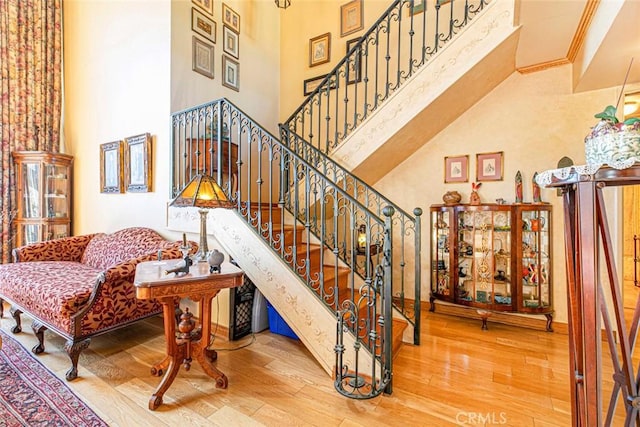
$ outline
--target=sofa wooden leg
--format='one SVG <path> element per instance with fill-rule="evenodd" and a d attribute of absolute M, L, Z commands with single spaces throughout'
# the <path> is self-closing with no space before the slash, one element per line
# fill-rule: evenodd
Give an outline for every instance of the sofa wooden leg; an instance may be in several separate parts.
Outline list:
<path fill-rule="evenodd" d="M 77 366 L 80 353 L 89 346 L 91 340 L 88 338 L 78 342 L 74 342 L 73 340 L 69 340 L 66 342 L 64 347 L 70 358 L 72 363 L 71 369 L 67 371 L 65 376 L 68 381 L 74 380 L 78 375 Z"/>
<path fill-rule="evenodd" d="M 19 333 L 22 331 L 21 324 L 21 320 L 20 316 L 23 312 L 17 308 L 13 306 L 10 308 L 10 312 L 16 323 L 16 325 L 10 330 L 15 334 Z"/>
<path fill-rule="evenodd" d="M 38 354 L 43 353 L 45 349 L 44 342 L 44 333 L 47 329 L 47 327 L 39 321 L 34 319 L 32 322 L 32 329 L 39 342 L 39 343 L 31 349 L 34 354 Z"/>
<path fill-rule="evenodd" d="M 2 318 L 4 313 L 4 301 L 1 297 L 0 299 L 0 318 Z"/>

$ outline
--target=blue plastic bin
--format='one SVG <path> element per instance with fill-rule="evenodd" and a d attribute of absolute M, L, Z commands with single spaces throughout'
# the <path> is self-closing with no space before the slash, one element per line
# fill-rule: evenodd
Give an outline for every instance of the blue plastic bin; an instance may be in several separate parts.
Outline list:
<path fill-rule="evenodd" d="M 297 336 L 289 326 L 270 303 L 267 301 L 268 316 L 269 322 L 269 328 L 271 332 L 281 335 L 286 336 L 293 339 L 299 339 Z"/>

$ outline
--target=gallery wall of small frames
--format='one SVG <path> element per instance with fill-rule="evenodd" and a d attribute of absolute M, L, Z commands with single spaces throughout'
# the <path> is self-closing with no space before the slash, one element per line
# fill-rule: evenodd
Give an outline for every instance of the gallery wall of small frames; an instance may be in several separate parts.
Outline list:
<path fill-rule="evenodd" d="M 211 79 L 215 78 L 215 67 L 216 63 L 215 46 L 217 42 L 217 24 L 214 18 L 214 0 L 192 0 L 191 17 L 191 29 L 194 34 L 192 38 L 192 70 Z M 225 3 L 221 3 L 222 25 L 222 54 L 220 59 L 222 86 L 239 92 L 240 84 L 240 32 L 241 24 L 240 15 Z"/>
<path fill-rule="evenodd" d="M 340 6 L 340 37 L 343 38 L 358 32 L 364 29 L 363 12 L 363 0 L 352 0 Z M 308 68 L 328 63 L 331 61 L 332 41 L 332 35 L 329 31 L 314 37 L 309 40 Z M 322 74 L 303 80 L 303 95 L 308 96 L 320 85 L 326 76 L 326 74 Z M 351 66 L 348 84 L 357 83 L 361 78 L 361 63 L 357 61 Z M 346 49 L 345 53 L 349 51 L 355 43 L 359 42 L 359 36 L 346 41 Z"/>

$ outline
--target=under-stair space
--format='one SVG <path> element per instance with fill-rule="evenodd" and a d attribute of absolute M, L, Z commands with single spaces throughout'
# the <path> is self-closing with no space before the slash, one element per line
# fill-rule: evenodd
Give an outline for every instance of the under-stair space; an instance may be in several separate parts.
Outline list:
<path fill-rule="evenodd" d="M 340 262 L 333 262 L 332 257 L 327 255 L 324 251 L 331 251 L 312 236 L 308 238 L 304 225 L 297 221 L 289 214 L 276 204 L 255 204 L 251 204 L 251 216 L 258 217 L 256 210 L 260 209 L 262 222 L 257 222 L 255 226 L 256 231 L 266 240 L 272 242 L 271 246 L 292 268 L 306 285 L 322 301 L 330 308 L 337 312 L 346 300 L 358 300 L 356 294 L 364 283 L 364 279 L 353 273 L 351 269 Z M 392 354 L 396 355 L 403 342 L 403 335 L 408 325 L 406 320 L 394 318 L 392 330 Z M 362 323 L 374 317 L 366 300 L 360 300 L 358 310 L 357 317 Z M 368 259 L 363 258 L 361 267 L 363 271 L 370 271 L 374 265 L 380 264 L 380 253 L 375 253 Z M 354 329 L 359 331 L 359 336 L 369 347 L 369 328 L 364 324 L 358 329 L 351 324 Z M 347 321 L 353 322 L 354 318 Z"/>

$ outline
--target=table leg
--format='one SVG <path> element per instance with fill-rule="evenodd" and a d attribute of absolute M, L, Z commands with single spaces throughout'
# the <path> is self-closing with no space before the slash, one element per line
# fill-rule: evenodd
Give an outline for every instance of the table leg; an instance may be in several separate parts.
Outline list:
<path fill-rule="evenodd" d="M 175 318 L 174 301 L 173 297 L 167 297 L 160 300 L 163 306 L 163 315 L 167 356 L 160 362 L 154 365 L 151 370 L 152 375 L 158 376 L 162 374 L 163 370 L 166 369 L 165 374 L 155 392 L 151 397 L 148 405 L 150 410 L 155 410 L 161 405 L 163 396 L 174 380 L 179 370 L 186 353 L 186 347 L 189 343 L 185 344 L 183 343 L 179 345 L 176 341 L 176 333 Z"/>
<path fill-rule="evenodd" d="M 217 358 L 217 351 L 206 348 L 210 345 L 211 323 L 211 313 L 212 299 L 217 295 L 218 291 L 214 293 L 203 297 L 199 300 L 199 307 L 202 314 L 202 336 L 198 342 L 193 343 L 192 353 L 200 364 L 207 375 L 216 380 L 216 388 L 226 389 L 228 385 L 228 379 L 222 372 L 215 367 L 214 363 Z"/>

